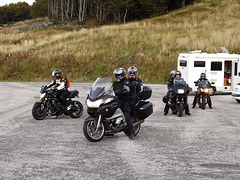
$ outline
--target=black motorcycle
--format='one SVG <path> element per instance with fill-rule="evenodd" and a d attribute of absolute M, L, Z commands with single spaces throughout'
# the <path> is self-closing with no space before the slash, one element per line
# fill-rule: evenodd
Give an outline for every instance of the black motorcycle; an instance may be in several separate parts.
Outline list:
<path fill-rule="evenodd" d="M 170 103 L 168 104 L 170 108 L 171 108 L 174 113 L 174 114 L 178 114 L 179 117 L 182 117 L 183 113 L 183 110 L 186 108 L 187 104 L 186 105 L 187 97 L 189 92 L 192 91 L 192 88 L 189 87 L 184 79 L 180 77 L 176 77 L 173 84 L 169 89 L 170 92 L 171 90 L 170 99 Z"/>
<path fill-rule="evenodd" d="M 204 110 L 206 106 L 207 103 L 211 109 L 212 105 L 210 95 L 210 91 L 211 85 L 208 80 L 202 80 L 198 85 L 197 91 L 193 103 L 193 107 L 195 107 L 196 103 L 198 103 L 200 108 L 202 108 Z M 195 85 L 197 85 L 197 83 L 195 80 Z"/>
<path fill-rule="evenodd" d="M 47 115 L 56 116 L 63 114 L 68 115 L 73 118 L 78 118 L 82 115 L 83 111 L 83 107 L 81 103 L 78 101 L 72 101 L 71 99 L 78 96 L 79 92 L 77 90 L 71 91 L 69 91 L 69 95 L 68 95 L 67 99 L 72 106 L 73 107 L 69 110 L 65 109 L 67 108 L 61 104 L 57 96 L 57 92 L 53 89 L 47 89 L 47 86 L 42 86 L 41 90 L 40 91 L 40 100 L 36 101 L 32 109 L 32 113 L 33 117 L 37 120 L 43 120 Z"/>
<path fill-rule="evenodd" d="M 93 85 L 90 90 L 88 94 L 86 99 L 87 111 L 90 116 L 85 119 L 83 127 L 83 131 L 85 136 L 89 141 L 94 142 L 100 141 L 106 135 L 112 135 L 123 131 L 128 137 L 130 135 L 128 131 L 127 123 L 125 120 L 124 114 L 120 108 L 120 102 L 115 95 L 114 91 L 112 89 L 111 85 L 112 78 L 98 78 Z M 150 98 L 152 91 L 150 87 L 144 87 L 140 97 L 141 100 L 136 104 L 139 121 L 134 121 L 133 115 L 131 113 L 131 120 L 133 121 L 134 131 L 135 137 L 139 132 L 141 127 L 141 123 L 143 123 L 145 119 L 153 113 L 153 106 L 151 102 L 143 101 Z"/>

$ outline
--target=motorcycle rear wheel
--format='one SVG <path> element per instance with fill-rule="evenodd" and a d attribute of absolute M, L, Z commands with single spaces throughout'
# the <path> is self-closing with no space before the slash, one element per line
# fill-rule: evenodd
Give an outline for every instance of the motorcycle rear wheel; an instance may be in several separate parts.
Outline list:
<path fill-rule="evenodd" d="M 133 133 L 135 137 L 139 132 L 141 128 L 141 124 L 136 125 L 138 126 L 134 126 L 134 128 Z M 128 130 L 127 130 L 124 131 L 125 135 L 127 135 L 129 138 L 130 134 Z"/>
<path fill-rule="evenodd" d="M 88 122 L 84 122 L 83 131 L 84 135 L 88 140 L 92 142 L 96 142 L 101 141 L 104 136 L 105 130 L 105 128 L 102 122 L 100 122 L 100 126 L 98 130 L 96 130 L 94 123 L 94 121 L 86 121 Z"/>
<path fill-rule="evenodd" d="M 183 103 L 179 104 L 179 109 L 178 116 L 181 117 L 182 117 L 183 113 L 183 104 L 181 104 Z"/>
<path fill-rule="evenodd" d="M 70 117 L 74 118 L 78 118 L 82 115 L 83 111 L 83 105 L 78 101 L 73 101 L 74 107 L 78 108 L 74 111 L 73 112 L 69 112 Z"/>
<path fill-rule="evenodd" d="M 32 110 L 32 116 L 37 120 L 42 120 L 46 117 L 47 113 L 46 109 L 41 107 L 43 104 L 40 102 L 36 102 L 33 107 Z"/>

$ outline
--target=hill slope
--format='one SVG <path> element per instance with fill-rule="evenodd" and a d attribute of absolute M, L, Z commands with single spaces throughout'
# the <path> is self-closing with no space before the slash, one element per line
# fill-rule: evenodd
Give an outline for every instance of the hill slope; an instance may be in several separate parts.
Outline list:
<path fill-rule="evenodd" d="M 52 70 L 58 68 L 62 70 L 64 74 L 68 76 L 71 81 L 91 81 L 100 76 L 110 76 L 116 67 L 121 66 L 127 68 L 132 65 L 137 66 L 139 70 L 139 76 L 146 82 L 158 82 L 167 81 L 170 70 L 176 68 L 177 57 L 180 52 L 185 52 L 199 49 L 209 53 L 220 52 L 219 47 L 224 46 L 232 53 L 240 53 L 240 24 L 239 20 L 240 16 L 240 2 L 237 0 L 203 0 L 205 1 L 172 12 L 166 15 L 142 21 L 120 25 L 104 26 L 99 28 L 83 29 L 76 31 L 70 31 L 62 29 L 50 28 L 41 30 L 19 31 L 15 31 L 11 28 L 0 30 L 0 80 L 5 81 L 49 81 Z"/>

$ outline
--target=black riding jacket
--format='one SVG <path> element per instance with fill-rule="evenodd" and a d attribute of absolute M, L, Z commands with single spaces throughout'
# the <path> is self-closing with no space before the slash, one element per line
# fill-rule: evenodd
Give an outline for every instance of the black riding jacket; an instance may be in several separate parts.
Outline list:
<path fill-rule="evenodd" d="M 130 93 L 129 95 L 130 91 L 130 83 L 128 79 L 124 79 L 118 82 L 116 81 L 114 81 L 112 86 L 114 91 L 116 95 L 120 101 L 128 102 L 129 101 Z"/>
<path fill-rule="evenodd" d="M 133 99 L 138 99 L 140 92 L 142 89 L 142 80 L 138 78 L 133 79 L 129 78 L 128 80 L 130 81 L 130 98 Z"/>

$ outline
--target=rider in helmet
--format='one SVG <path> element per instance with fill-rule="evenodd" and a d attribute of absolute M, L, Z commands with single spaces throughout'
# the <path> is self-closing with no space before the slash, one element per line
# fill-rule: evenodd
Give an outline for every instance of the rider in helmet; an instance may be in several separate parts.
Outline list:
<path fill-rule="evenodd" d="M 175 73 L 175 77 L 181 77 L 181 73 L 178 69 Z"/>
<path fill-rule="evenodd" d="M 113 72 L 113 73 L 115 76 L 115 81 L 114 81 L 112 86 L 115 93 L 118 98 L 121 102 L 121 107 L 120 107 L 124 114 L 129 130 L 129 137 L 130 139 L 134 138 L 133 129 L 133 123 L 131 119 L 130 118 L 130 108 L 129 104 L 130 90 L 130 83 L 128 79 L 126 77 L 126 71 L 124 68 L 120 67 Z"/>
<path fill-rule="evenodd" d="M 200 81 L 206 80 L 207 80 L 207 81 L 210 87 L 211 85 L 211 84 L 206 77 L 206 73 L 201 73 L 200 75 L 200 79 L 199 77 L 198 81 L 193 82 L 195 83 L 195 86 L 200 86 L 198 85 L 202 82 Z M 196 92 L 193 102 L 193 104 L 192 108 L 195 108 L 197 101 L 198 96 L 198 92 Z M 212 105 L 210 96 L 207 98 L 209 98 L 208 101 L 209 108 L 212 109 Z"/>
<path fill-rule="evenodd" d="M 189 91 L 188 91 L 184 99 L 185 106 L 184 110 L 185 108 L 185 114 L 190 115 L 191 115 L 189 111 L 189 107 L 187 101 L 187 99 Z M 181 73 L 178 69 L 175 73 L 174 77 L 176 77 L 173 79 L 177 78 L 181 78 Z M 167 102 L 164 110 L 164 115 L 166 115 L 168 113 L 169 107 L 167 104 Z M 172 97 L 171 103 L 177 100 L 176 99 L 176 98 Z M 175 110 L 174 112 L 173 110 L 173 114 L 176 114 Z M 173 82 L 174 84 L 174 79 Z"/>
<path fill-rule="evenodd" d="M 136 67 L 132 66 L 128 68 L 128 79 L 130 82 L 130 99 L 129 103 L 134 117 L 134 120 L 136 121 L 140 120 L 138 118 L 136 107 L 136 104 L 139 100 L 139 95 L 143 85 L 142 84 L 142 80 L 137 77 L 138 75 L 138 69 Z"/>
<path fill-rule="evenodd" d="M 185 114 L 190 115 L 191 115 L 189 111 L 189 106 L 187 102 L 187 98 L 189 93 L 189 91 L 188 91 L 185 98 L 184 97 L 185 109 Z M 175 74 L 175 78 L 180 77 L 181 77 L 182 74 L 181 71 L 177 70 Z M 188 87 L 188 84 L 187 85 Z"/>
<path fill-rule="evenodd" d="M 165 106 L 164 111 L 164 115 L 167 115 L 169 110 L 168 102 L 169 103 L 171 103 L 172 99 L 170 98 L 171 94 L 171 91 L 168 90 L 167 94 L 165 94 L 163 98 L 165 103 L 166 103 Z M 175 77 L 176 69 L 175 71 L 174 69 L 170 71 L 170 76 L 171 76 L 168 81 L 168 89 L 173 85 L 173 81 Z M 175 113 L 174 111 L 173 113 Z"/>
<path fill-rule="evenodd" d="M 57 95 L 62 103 L 67 107 L 67 110 L 70 110 L 72 106 L 66 99 L 69 94 L 68 88 L 67 85 L 68 85 L 67 78 L 64 76 L 62 76 L 61 70 L 57 69 L 51 74 L 54 75 L 54 80 L 53 78 L 52 82 L 47 85 L 47 88 L 49 88 L 53 86 L 54 86 L 54 90 L 58 91 L 57 92 Z"/>
<path fill-rule="evenodd" d="M 170 71 L 170 76 L 171 76 L 168 81 L 168 87 L 172 86 L 173 85 L 173 81 L 175 77 L 176 69 L 175 71 L 174 69 Z"/>

